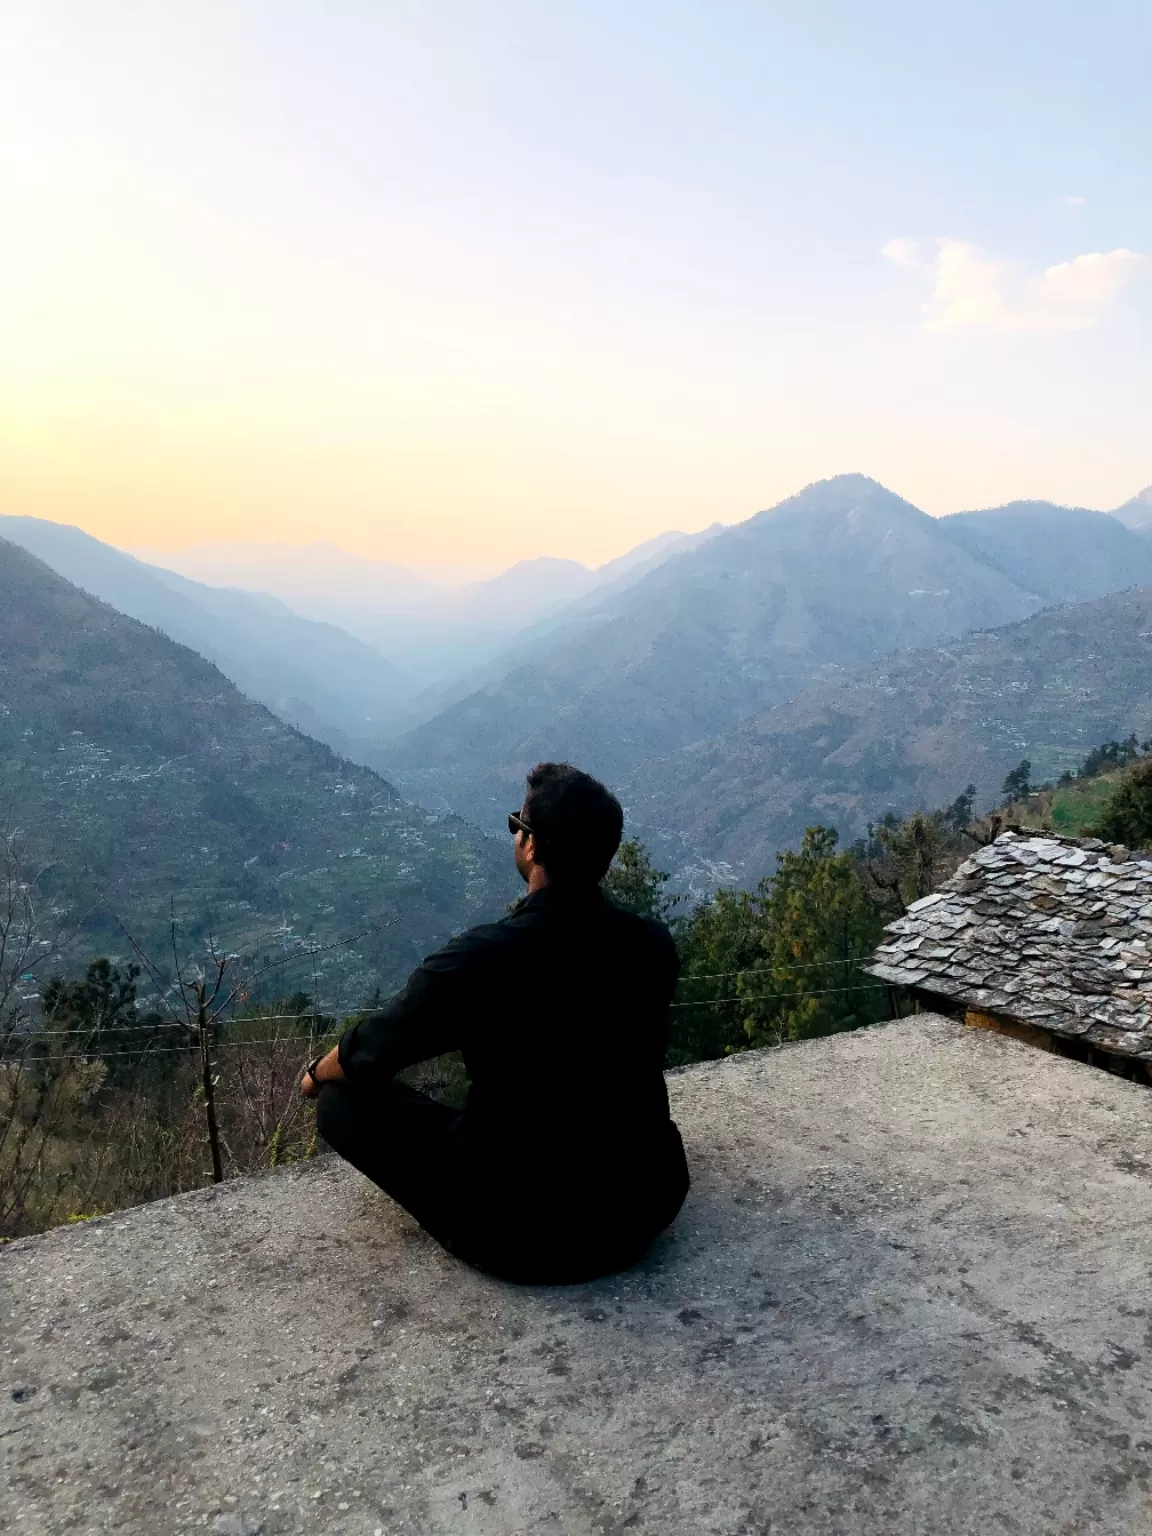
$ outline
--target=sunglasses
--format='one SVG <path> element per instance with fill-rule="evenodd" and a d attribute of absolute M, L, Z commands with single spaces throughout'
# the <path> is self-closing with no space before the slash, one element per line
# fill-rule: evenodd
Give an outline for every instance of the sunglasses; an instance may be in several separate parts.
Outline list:
<path fill-rule="evenodd" d="M 510 834 L 515 837 L 518 833 L 522 832 L 527 836 L 533 835 L 533 830 L 519 811 L 509 812 L 508 819 L 508 829 Z"/>

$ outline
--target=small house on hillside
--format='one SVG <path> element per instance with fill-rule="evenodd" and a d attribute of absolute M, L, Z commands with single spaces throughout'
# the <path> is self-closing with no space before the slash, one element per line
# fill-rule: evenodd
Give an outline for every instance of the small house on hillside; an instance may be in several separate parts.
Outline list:
<path fill-rule="evenodd" d="M 941 890 L 917 902 L 885 930 L 885 938 L 868 970 L 878 979 L 911 989 L 936 1010 L 962 1014 L 970 1025 L 994 1029 L 1143 1078 L 1152 1079 L 1152 853 L 1137 853 L 1096 840 L 1007 833 L 969 859 Z"/>

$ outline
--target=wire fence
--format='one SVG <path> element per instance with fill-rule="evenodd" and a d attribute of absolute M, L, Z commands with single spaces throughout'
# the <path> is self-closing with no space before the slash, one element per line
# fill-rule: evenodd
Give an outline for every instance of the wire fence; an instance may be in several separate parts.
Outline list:
<path fill-rule="evenodd" d="M 94 961 L 82 977 L 55 979 L 66 944 L 43 944 L 33 886 L 10 845 L 0 846 L 0 1241 L 200 1186 L 208 1181 L 309 1157 L 316 1149 L 315 1117 L 299 1092 L 301 1068 L 341 1029 L 344 1016 L 357 1012 L 354 1000 L 332 995 L 317 1007 L 318 957 L 356 943 L 364 932 L 328 945 L 307 945 L 268 960 L 222 952 L 211 940 L 194 955 L 172 919 L 169 952 L 161 962 L 124 929 L 132 964 Z M 284 1005 L 296 995 L 308 998 L 305 1008 Z M 137 980 L 150 986 L 149 996 L 136 998 Z M 322 984 L 335 993 L 331 975 Z"/>
<path fill-rule="evenodd" d="M 259 1013 L 237 1015 L 223 1022 L 222 1027 L 246 1023 L 300 1022 L 319 1021 L 332 1025 L 334 1021 L 333 1016 L 326 1014 L 313 1015 L 292 1013 L 275 1015 Z M 115 1026 L 118 1034 L 166 1031 L 182 1031 L 186 1034 L 190 1032 L 190 1026 L 183 1022 L 172 1022 L 161 1021 L 154 1023 Z M 58 1037 L 92 1033 L 88 1027 L 67 1029 L 41 1028 L 35 1031 L 36 1038 Z"/>
<path fill-rule="evenodd" d="M 771 993 L 738 993 L 726 997 L 702 999 L 683 1002 L 674 1002 L 669 1006 L 674 1009 L 712 1006 L 731 1003 L 745 1003 L 775 1001 L 786 1002 L 798 1002 L 808 998 L 871 991 L 888 990 L 887 984 L 881 982 L 840 987 Z"/>
<path fill-rule="evenodd" d="M 0 1037 L 0 1240 L 187 1190 L 214 1179 L 255 1171 L 311 1156 L 316 1149 L 315 1119 L 298 1090 L 302 1065 L 320 1046 L 316 1037 L 259 1030 L 243 1040 L 186 1039 L 177 1045 L 169 1031 L 142 1045 L 137 1034 L 117 1045 L 114 1031 L 46 1038 L 34 1031 Z"/>
<path fill-rule="evenodd" d="M 726 997 L 698 999 L 670 1004 L 672 1008 L 698 1007 L 733 1002 L 746 1002 L 796 998 L 856 990 L 878 990 L 886 987 L 885 983 L 866 984 L 816 990 L 807 989 L 761 994 L 737 993 Z M 681 976 L 677 985 L 773 975 L 777 968 L 755 967 L 725 972 L 686 973 Z M 236 1015 L 225 1022 L 232 1023 L 258 1021 L 262 1023 L 314 1021 L 333 1024 L 333 1015 L 300 1013 L 270 1014 L 261 1012 Z M 787 971 L 819 969 L 824 970 L 838 966 L 855 966 L 863 968 L 870 957 L 861 956 L 810 962 L 787 963 Z M 118 1027 L 118 1033 L 154 1033 L 160 1030 L 188 1032 L 189 1027 L 184 1021 L 174 1020 Z M 39 1036 L 49 1037 L 88 1034 L 86 1029 L 57 1029 L 46 1027 L 36 1030 Z M 254 1041 L 236 1042 L 236 1044 L 258 1043 Z"/>
<path fill-rule="evenodd" d="M 61 994 L 42 987 L 52 1005 L 27 985 L 52 962 L 33 950 L 33 923 L 9 884 L 7 916 L 0 874 L 0 1241 L 200 1186 L 208 1181 L 311 1157 L 317 1149 L 315 1118 L 299 1091 L 301 1068 L 370 1008 L 315 997 L 317 955 L 356 941 L 299 950 L 245 970 L 240 958 L 211 950 L 198 967 L 180 956 L 173 924 L 172 954 L 163 969 L 128 936 L 153 993 L 128 1004 L 77 983 Z M 672 1033 L 683 1040 L 677 1064 L 772 1040 L 771 1034 L 749 1041 L 744 1020 L 842 996 L 847 1002 L 885 991 L 885 983 L 857 982 L 849 969 L 841 986 L 804 986 L 805 975 L 815 982 L 844 967 L 861 969 L 868 957 L 850 957 L 684 975 L 672 1007 Z M 415 1068 L 408 1079 L 433 1092 L 461 1097 L 467 1086 L 462 1065 L 449 1059 Z M 311 994 L 291 994 L 290 974 L 294 963 Z M 692 988 L 715 989 L 716 996 L 685 997 Z M 307 1006 L 284 1005 L 295 995 Z"/>
<path fill-rule="evenodd" d="M 701 999 L 670 1003 L 670 1009 L 711 1007 L 733 1003 L 759 1003 L 773 1001 L 794 1003 L 815 997 L 891 990 L 888 984 L 879 982 L 841 987 L 770 993 L 739 993 L 724 997 Z M 95 1054 L 108 1059 L 188 1052 L 198 1049 L 198 1041 L 191 1034 L 183 1046 L 151 1045 L 129 1050 L 109 1049 L 95 1041 L 90 1052 L 59 1053 L 56 1059 L 88 1059 Z M 307 1036 L 292 1034 L 231 1040 L 216 1037 L 211 1044 L 212 1052 L 292 1042 L 305 1046 L 324 1036 L 341 1031 L 344 1026 L 329 1018 L 327 1031 Z M 91 1038 L 91 1030 L 46 1030 L 31 1031 L 22 1038 L 30 1043 L 47 1038 L 71 1037 L 87 1034 Z M 129 1033 L 169 1031 L 185 1028 L 174 1024 L 129 1026 L 115 1033 Z M 253 1019 L 242 1019 L 231 1022 L 274 1022 L 273 1017 L 257 1016 Z M 281 1015 L 279 1019 L 299 1021 L 299 1015 Z"/>

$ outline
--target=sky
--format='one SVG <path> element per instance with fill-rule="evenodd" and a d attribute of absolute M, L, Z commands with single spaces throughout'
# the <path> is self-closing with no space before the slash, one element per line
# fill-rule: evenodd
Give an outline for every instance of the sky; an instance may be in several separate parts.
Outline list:
<path fill-rule="evenodd" d="M 602 0 L 201 0 L 186 6 L 110 0 L 0 0 L 0 511 L 68 521 L 121 546 L 173 551 L 207 540 L 329 540 L 359 554 L 417 565 L 493 569 L 542 553 L 600 563 L 659 531 L 740 520 L 820 477 L 862 470 L 933 514 L 1027 497 L 1111 508 L 1152 480 L 1152 9 L 1145 0 L 971 0 L 971 4 Z"/>

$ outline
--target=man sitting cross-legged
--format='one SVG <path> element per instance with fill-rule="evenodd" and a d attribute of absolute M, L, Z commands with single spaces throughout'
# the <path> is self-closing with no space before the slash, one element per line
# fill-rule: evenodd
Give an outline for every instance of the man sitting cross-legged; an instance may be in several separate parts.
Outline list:
<path fill-rule="evenodd" d="M 336 1048 L 305 1071 L 301 1092 L 317 1099 L 319 1131 L 328 1144 L 404 1206 L 436 1239 L 460 1258 L 506 1278 L 524 1282 L 570 1283 L 613 1272 L 635 1261 L 679 1211 L 689 1184 L 681 1137 L 671 1117 L 663 1074 L 667 1013 L 679 969 L 674 943 L 664 925 L 618 910 L 599 887 L 620 842 L 623 818 L 619 802 L 601 783 L 569 765 L 545 763 L 530 771 L 523 809 L 508 816 L 516 866 L 529 892 L 503 920 L 465 932 L 422 963 L 396 997 L 346 1031 Z M 409 1065 L 456 1049 L 462 1052 L 470 1083 L 466 1107 L 460 1112 L 395 1082 L 395 1074 Z"/>

